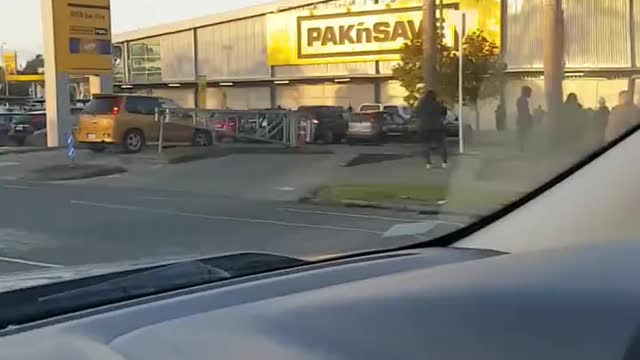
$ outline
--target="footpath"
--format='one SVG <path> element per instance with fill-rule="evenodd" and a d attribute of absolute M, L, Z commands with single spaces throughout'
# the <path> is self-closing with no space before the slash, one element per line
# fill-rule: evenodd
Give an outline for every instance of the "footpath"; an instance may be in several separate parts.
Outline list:
<path fill-rule="evenodd" d="M 325 185 L 318 188 L 305 200 L 316 204 L 393 209 L 433 214 L 446 213 L 479 216 L 485 215 L 505 206 L 542 185 L 585 156 L 586 152 L 573 151 L 561 152 L 544 150 L 545 142 L 541 138 L 533 139 L 528 150 L 520 153 L 514 132 L 481 132 L 474 136 L 474 142 L 468 145 L 464 154 L 457 153 L 457 145 L 453 140 L 449 145 L 451 155 L 448 169 L 438 168 L 439 157 L 434 157 L 435 167 L 427 170 L 420 155 L 421 148 L 417 145 L 387 154 L 387 159 L 381 158 L 374 162 L 361 161 L 354 166 L 345 166 L 332 172 Z"/>

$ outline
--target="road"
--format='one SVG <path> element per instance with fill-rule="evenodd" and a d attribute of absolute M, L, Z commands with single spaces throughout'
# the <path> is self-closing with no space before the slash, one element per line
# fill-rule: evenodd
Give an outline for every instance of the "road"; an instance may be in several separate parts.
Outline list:
<path fill-rule="evenodd" d="M 393 239 L 382 238 L 382 234 L 394 225 L 426 219 L 409 214 L 315 208 L 282 201 L 247 199 L 230 196 L 204 194 L 200 192 L 114 187 L 98 183 L 38 183 L 4 179 L 0 181 L 0 257 L 0 273 L 67 266 L 161 257 L 189 255 L 209 255 L 240 251 L 264 251 L 295 256 L 314 257 L 359 250 L 394 247 L 418 241 L 414 238 Z"/>

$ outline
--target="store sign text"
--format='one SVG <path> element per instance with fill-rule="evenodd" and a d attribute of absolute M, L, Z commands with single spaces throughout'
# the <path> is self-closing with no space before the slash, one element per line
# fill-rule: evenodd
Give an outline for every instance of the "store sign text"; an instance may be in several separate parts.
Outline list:
<path fill-rule="evenodd" d="M 376 11 L 342 14 L 332 16 L 312 17 L 304 17 L 298 18 L 298 55 L 303 58 L 308 58 L 334 56 L 351 56 L 381 54 L 398 52 L 404 44 L 420 37 L 422 22 L 422 10 L 413 8 L 401 12 L 387 13 Z"/>

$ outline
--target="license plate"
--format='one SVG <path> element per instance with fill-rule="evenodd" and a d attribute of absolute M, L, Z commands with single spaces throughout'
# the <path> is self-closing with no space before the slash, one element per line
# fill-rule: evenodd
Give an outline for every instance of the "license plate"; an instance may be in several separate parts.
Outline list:
<path fill-rule="evenodd" d="M 16 130 L 26 130 L 27 128 L 27 126 L 23 125 L 18 125 L 17 127 L 16 125 Z"/>
<path fill-rule="evenodd" d="M 94 134 L 89 133 L 88 135 L 87 133 L 87 139 L 90 140 L 94 140 L 96 139 L 96 135 Z"/>

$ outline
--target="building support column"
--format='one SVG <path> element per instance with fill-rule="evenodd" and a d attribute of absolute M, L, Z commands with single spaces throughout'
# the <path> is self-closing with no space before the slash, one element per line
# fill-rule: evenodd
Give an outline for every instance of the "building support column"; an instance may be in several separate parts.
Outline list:
<path fill-rule="evenodd" d="M 544 21 L 543 38 L 544 64 L 544 74 L 545 92 L 548 111 L 547 128 L 551 130 L 552 134 L 557 133 L 559 123 L 562 119 L 560 114 L 563 101 L 564 53 L 564 25 L 563 0 L 544 0 L 543 7 L 543 17 Z"/>
<path fill-rule="evenodd" d="M 637 52 L 635 30 L 636 26 L 634 22 L 635 15 L 635 11 L 639 11 L 640 9 L 636 9 L 634 4 L 635 0 L 628 0 L 629 14 L 629 20 L 628 18 L 629 26 L 629 46 L 630 66 L 633 70 L 637 67 L 637 63 L 636 50 Z M 635 86 L 636 80 L 632 74 L 628 81 L 628 90 L 631 94 L 633 99 L 635 97 Z"/>
<path fill-rule="evenodd" d="M 114 92 L 113 85 L 113 75 L 93 75 L 89 77 L 89 90 L 91 97 L 95 94 L 109 94 Z"/>
<path fill-rule="evenodd" d="M 424 78 L 426 90 L 436 90 L 436 64 L 437 52 L 436 33 L 437 29 L 436 22 L 436 0 L 424 0 L 423 9 L 423 42 L 424 64 Z"/>
<path fill-rule="evenodd" d="M 272 80 L 270 86 L 269 84 L 270 98 L 270 108 L 273 109 L 277 108 L 278 104 L 277 93 L 276 85 L 275 85 Z M 270 77 L 273 81 L 275 70 L 273 66 L 270 66 L 269 71 Z"/>
<path fill-rule="evenodd" d="M 383 80 L 377 77 L 374 81 L 374 103 L 382 103 L 382 82 Z M 375 72 L 376 76 L 381 74 L 380 67 L 380 61 L 375 61 Z"/>

